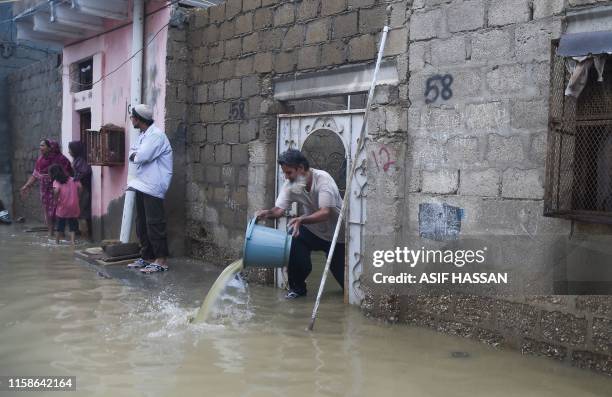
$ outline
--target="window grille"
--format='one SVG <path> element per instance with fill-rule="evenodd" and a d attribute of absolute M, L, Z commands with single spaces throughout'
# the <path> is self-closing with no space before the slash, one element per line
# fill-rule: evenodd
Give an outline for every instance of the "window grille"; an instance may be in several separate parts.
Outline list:
<path fill-rule="evenodd" d="M 99 131 L 91 130 L 87 130 L 87 149 L 88 161 L 91 165 L 108 166 L 120 165 L 124 164 L 125 158 L 125 129 L 111 124 L 106 124 Z"/>
<path fill-rule="evenodd" d="M 605 66 L 603 82 L 597 82 L 597 73 L 594 67 L 590 70 L 587 84 L 578 98 L 563 95 L 570 76 L 565 66 L 565 58 L 555 55 L 558 42 L 554 42 L 552 47 L 551 62 L 551 77 L 549 107 L 549 124 L 547 145 L 546 174 L 544 205 L 544 215 L 590 222 L 612 224 L 612 62 L 608 59 Z"/>
<path fill-rule="evenodd" d="M 70 91 L 74 93 L 88 90 L 92 89 L 93 85 L 93 58 L 90 58 L 71 64 L 69 69 L 70 77 Z"/>

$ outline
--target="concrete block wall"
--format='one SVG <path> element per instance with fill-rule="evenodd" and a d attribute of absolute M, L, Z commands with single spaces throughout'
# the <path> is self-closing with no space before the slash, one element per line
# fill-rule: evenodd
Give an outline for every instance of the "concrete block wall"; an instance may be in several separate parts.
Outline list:
<path fill-rule="evenodd" d="M 8 118 L 12 144 L 12 166 L 14 217 L 24 216 L 26 220 L 44 222 L 37 185 L 31 189 L 29 196 L 26 200 L 21 200 L 19 196 L 19 189 L 29 177 L 33 171 L 34 165 L 39 153 L 39 143 L 41 139 L 50 139 L 59 140 L 61 129 L 61 113 L 62 95 L 60 59 L 59 55 L 52 55 L 42 61 L 31 64 L 22 68 L 8 76 Z"/>
<path fill-rule="evenodd" d="M 366 294 L 362 307 L 368 313 L 453 334 L 474 338 L 498 346 L 510 346 L 528 354 L 544 355 L 606 373 L 612 374 L 610 312 L 612 300 L 609 296 L 554 296 L 558 282 L 566 281 L 571 268 L 581 274 L 598 273 L 605 278 L 609 272 L 605 265 L 595 269 L 580 246 L 584 241 L 597 247 L 602 264 L 609 256 L 610 228 L 573 225 L 569 221 L 542 217 L 548 107 L 550 42 L 562 33 L 562 14 L 571 6 L 596 2 L 505 0 L 449 0 L 444 1 L 414 1 L 410 16 L 408 144 L 405 159 L 405 189 L 401 221 L 393 222 L 393 217 L 376 212 L 377 222 L 392 225 L 371 239 L 370 251 L 395 247 L 397 239 L 384 239 L 398 229 L 401 234 L 401 245 L 413 248 L 459 249 L 488 247 L 487 262 L 490 271 L 507 271 L 516 281 L 505 290 L 467 287 L 424 291 L 411 287 L 381 287 L 367 282 L 371 271 L 366 270 L 363 277 Z M 450 234 L 438 242 L 421 237 L 420 204 L 447 204 L 461 208 L 463 215 L 458 239 Z M 426 266 L 424 271 L 441 270 L 433 266 Z M 572 226 L 576 227 L 580 236 L 572 235 Z M 407 270 L 395 265 L 395 273 Z"/>
<path fill-rule="evenodd" d="M 371 259 L 372 251 L 400 246 L 456 249 L 489 246 L 488 265 L 502 269 L 510 267 L 516 280 L 506 291 L 467 289 L 434 293 L 368 282 L 372 267 L 366 265 L 361 279 L 365 296 L 361 307 L 365 313 L 519 349 L 525 353 L 545 355 L 610 374 L 610 326 L 612 301 L 606 296 L 554 296 L 556 283 L 565 279 L 576 251 L 575 236 L 590 242 L 594 233 L 588 226 L 576 225 L 573 236 L 571 222 L 542 217 L 548 105 L 550 40 L 562 34 L 561 15 L 578 1 L 477 0 L 401 1 L 388 2 L 371 0 L 303 1 L 230 0 L 219 6 L 191 14 L 186 40 L 189 48 L 187 98 L 187 232 L 192 255 L 225 263 L 239 255 L 248 213 L 274 205 L 276 114 L 283 112 L 283 105 L 272 100 L 274 77 L 328 69 L 347 64 L 373 62 L 387 5 L 394 6 L 386 55 L 396 63 L 399 85 L 378 88 L 368 127 L 366 257 Z M 447 204 L 462 209 L 463 216 L 456 240 L 433 241 L 420 237 L 419 204 Z M 610 232 L 605 228 L 596 232 L 605 237 Z"/>
<path fill-rule="evenodd" d="M 3 55 L 0 59 L 0 179 L 0 199 L 11 212 L 13 204 L 12 177 L 12 156 L 11 130 L 9 122 L 9 104 L 11 100 L 9 93 L 8 76 L 21 68 L 46 58 L 50 53 L 56 53 L 57 51 L 50 50 L 44 46 L 33 43 L 19 44 L 13 42 L 14 32 L 14 24 L 5 23 L 0 25 L 0 45 Z M 0 20 L 4 21 L 13 17 L 12 9 L 13 3 L 0 4 Z"/>
<path fill-rule="evenodd" d="M 165 131 L 173 147 L 173 171 L 172 186 L 169 190 L 165 202 L 165 206 L 167 222 L 167 230 L 169 238 L 169 249 L 172 256 L 181 256 L 187 254 L 186 233 L 185 223 L 187 207 L 185 203 L 187 165 L 187 114 L 188 106 L 187 97 L 189 78 L 187 73 L 189 61 L 187 42 L 187 33 L 186 14 L 181 8 L 177 8 L 172 11 L 166 45 L 166 84 L 165 107 Z"/>
<path fill-rule="evenodd" d="M 188 37 L 191 59 L 189 74 L 191 78 L 189 107 L 187 188 L 189 235 L 194 247 L 193 252 L 217 252 L 211 246 L 220 247 L 227 257 L 235 258 L 241 251 L 247 216 L 259 209 L 274 206 L 276 115 L 283 112 L 283 105 L 272 100 L 273 78 L 301 73 L 333 69 L 341 65 L 371 63 L 375 58 L 382 28 L 386 18 L 386 5 L 394 4 L 392 24 L 386 55 L 391 60 L 407 52 L 408 34 L 406 19 L 408 2 L 358 1 L 337 0 L 267 1 L 233 0 L 207 10 L 194 12 L 190 20 Z M 397 59 L 401 77 L 401 87 L 382 87 L 378 95 L 379 135 L 405 130 L 407 111 L 407 64 L 405 59 Z"/>

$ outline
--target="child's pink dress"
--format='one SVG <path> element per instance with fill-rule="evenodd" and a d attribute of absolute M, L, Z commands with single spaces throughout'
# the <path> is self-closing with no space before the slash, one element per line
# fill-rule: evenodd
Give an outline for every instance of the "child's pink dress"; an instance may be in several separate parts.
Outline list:
<path fill-rule="evenodd" d="M 78 192 L 79 182 L 75 182 L 72 177 L 69 177 L 66 183 L 62 184 L 58 181 L 53 181 L 53 188 L 58 191 L 58 200 L 55 215 L 60 218 L 78 218 L 80 214 L 79 197 Z"/>

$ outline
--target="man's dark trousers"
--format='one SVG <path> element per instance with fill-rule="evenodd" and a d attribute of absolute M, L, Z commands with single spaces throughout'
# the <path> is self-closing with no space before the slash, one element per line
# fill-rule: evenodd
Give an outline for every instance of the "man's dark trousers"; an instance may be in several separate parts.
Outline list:
<path fill-rule="evenodd" d="M 136 232 L 140 242 L 142 259 L 149 260 L 159 258 L 165 258 L 169 256 L 167 247 L 166 226 L 163 199 L 152 196 L 136 190 Z"/>
<path fill-rule="evenodd" d="M 311 272 L 312 268 L 311 255 L 311 251 L 324 251 L 327 257 L 330 249 L 331 242 L 320 238 L 312 233 L 306 227 L 301 226 L 299 230 L 299 236 L 293 238 L 290 253 L 288 268 L 289 285 L 290 289 L 300 294 L 306 293 L 306 279 Z M 344 261 L 345 255 L 345 245 L 337 242 L 334 252 L 332 260 L 330 264 L 330 269 L 334 277 L 344 290 L 344 275 L 345 265 Z"/>

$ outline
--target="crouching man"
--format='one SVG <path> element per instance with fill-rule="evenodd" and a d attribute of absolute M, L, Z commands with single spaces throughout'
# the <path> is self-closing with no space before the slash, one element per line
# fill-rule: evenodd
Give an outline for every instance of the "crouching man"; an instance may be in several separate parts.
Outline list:
<path fill-rule="evenodd" d="M 292 229 L 293 240 L 290 252 L 290 257 L 288 266 L 289 288 L 286 298 L 293 299 L 307 295 L 306 280 L 312 269 L 311 256 L 311 251 L 323 251 L 328 255 L 340 210 L 342 205 L 342 200 L 337 185 L 331 175 L 322 170 L 310 168 L 308 161 L 299 150 L 290 149 L 280 155 L 278 161 L 286 180 L 272 209 L 257 211 L 256 216 L 260 219 L 275 219 L 281 217 L 294 201 L 301 204 L 304 210 L 304 215 L 291 219 L 288 224 Z M 342 227 L 338 239 L 330 266 L 330 270 L 340 286 L 344 289 L 344 259 L 345 255 L 344 238 L 344 227 Z"/>

